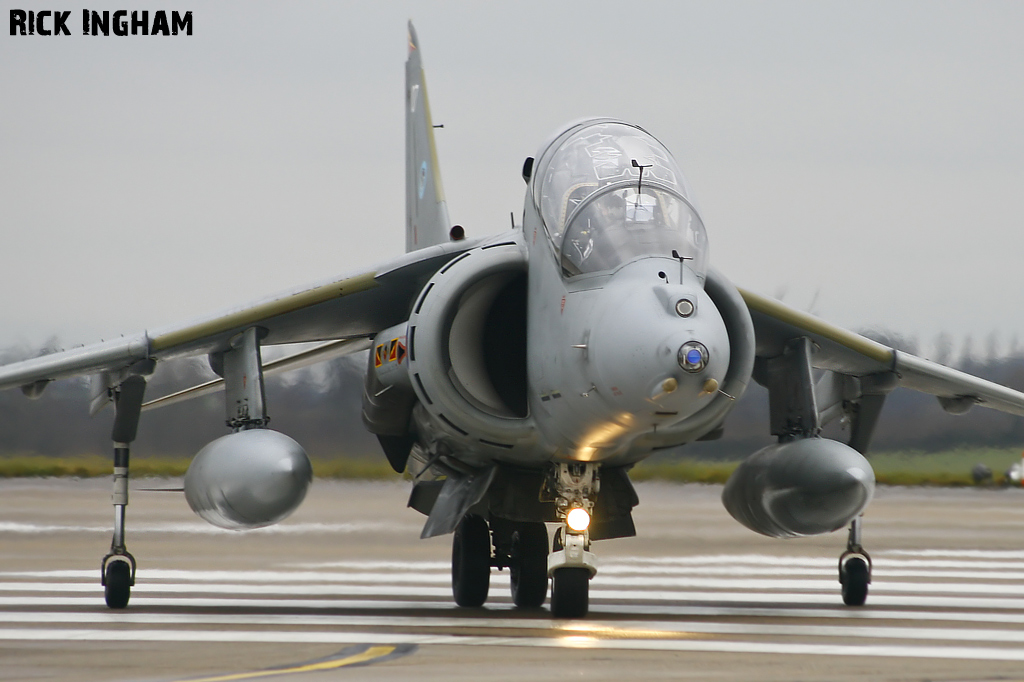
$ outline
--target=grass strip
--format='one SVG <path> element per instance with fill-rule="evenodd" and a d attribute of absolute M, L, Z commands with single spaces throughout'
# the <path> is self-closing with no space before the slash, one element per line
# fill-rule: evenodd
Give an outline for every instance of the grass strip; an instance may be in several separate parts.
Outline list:
<path fill-rule="evenodd" d="M 977 464 L 984 464 L 992 470 L 994 476 L 988 485 L 1005 485 L 1005 473 L 1013 463 L 1021 463 L 1021 450 L 1017 448 L 963 448 L 935 453 L 916 451 L 888 452 L 874 454 L 869 457 L 879 484 L 906 486 L 975 486 L 970 470 Z M 112 472 L 111 457 L 96 455 L 65 457 L 13 454 L 0 456 L 0 478 L 35 477 L 92 477 L 109 476 Z M 671 459 L 658 458 L 641 462 L 629 473 L 633 481 L 653 480 L 683 483 L 724 484 L 738 465 L 739 461 L 715 461 L 680 457 Z M 314 475 L 320 478 L 362 480 L 397 480 L 402 476 L 394 472 L 383 456 L 377 457 L 312 458 Z M 131 468 L 132 478 L 153 477 L 179 477 L 185 475 L 191 457 L 163 457 L 145 456 L 133 458 Z"/>
<path fill-rule="evenodd" d="M 972 475 L 972 468 L 978 464 L 984 464 L 992 471 L 993 477 L 983 485 L 1007 485 L 1006 473 L 1012 464 L 1021 464 L 1021 448 L 961 448 L 940 452 L 908 451 L 883 452 L 871 454 L 868 458 L 875 472 L 877 482 L 884 485 L 915 486 L 959 487 L 976 485 Z M 665 459 L 647 460 L 640 463 L 629 473 L 633 481 L 656 480 L 675 482 L 724 484 L 740 461 L 713 461 L 680 457 L 669 460 Z"/>
<path fill-rule="evenodd" d="M 112 458 L 98 455 L 87 455 L 71 457 L 53 457 L 34 455 L 0 455 L 0 478 L 41 477 L 71 477 L 86 478 L 112 475 Z M 314 475 L 321 478 L 368 480 L 388 480 L 401 478 L 399 474 L 395 473 L 382 455 L 380 458 L 353 458 L 311 459 Z M 131 458 L 131 474 L 133 478 L 152 477 L 183 477 L 191 461 L 191 457 L 159 457 L 148 456 Z"/>

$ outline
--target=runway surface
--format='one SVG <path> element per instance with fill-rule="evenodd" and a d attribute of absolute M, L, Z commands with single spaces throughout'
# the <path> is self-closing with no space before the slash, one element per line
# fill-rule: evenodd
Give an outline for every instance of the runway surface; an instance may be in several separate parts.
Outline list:
<path fill-rule="evenodd" d="M 418 541 L 422 516 L 404 508 L 405 485 L 322 483 L 292 520 L 274 528 L 246 534 L 220 532 L 192 516 L 178 494 L 134 492 L 129 520 L 129 547 L 140 559 L 139 578 L 128 610 L 113 613 L 103 605 L 98 566 L 109 535 L 107 485 L 97 481 L 11 481 L 0 484 L 0 680 L 461 679 L 823 679 L 956 680 L 1024 679 L 1024 558 L 1024 495 L 1020 491 L 882 490 L 867 516 L 865 539 L 876 565 L 867 607 L 854 609 L 841 606 L 835 563 L 846 539 L 840 534 L 794 542 L 763 539 L 736 525 L 720 507 L 717 487 L 643 485 L 636 516 L 641 538 L 595 544 L 602 563 L 591 588 L 591 613 L 584 621 L 555 621 L 546 609 L 519 612 L 510 603 L 507 573 L 494 572 L 486 609 L 457 609 L 450 600 L 449 538 Z"/>

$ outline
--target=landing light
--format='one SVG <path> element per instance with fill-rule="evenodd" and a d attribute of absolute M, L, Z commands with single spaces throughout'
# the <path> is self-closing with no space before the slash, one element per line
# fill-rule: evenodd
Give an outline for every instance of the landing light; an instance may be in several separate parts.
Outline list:
<path fill-rule="evenodd" d="M 591 518 L 589 513 L 583 509 L 578 507 L 570 510 L 566 517 L 567 524 L 571 530 L 578 532 L 584 531 L 588 528 Z"/>

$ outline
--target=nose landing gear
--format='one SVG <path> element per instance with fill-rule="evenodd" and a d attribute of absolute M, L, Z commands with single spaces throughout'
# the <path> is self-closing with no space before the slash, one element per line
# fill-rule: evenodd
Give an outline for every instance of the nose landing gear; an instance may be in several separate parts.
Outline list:
<path fill-rule="evenodd" d="M 551 483 L 557 496 L 555 501 L 557 510 L 562 523 L 556 534 L 552 552 L 548 558 L 548 573 L 552 580 L 551 608 L 554 618 L 580 618 L 587 614 L 589 607 L 589 580 L 597 573 L 597 557 L 590 552 L 589 523 L 599 488 L 599 482 L 597 466 L 589 463 L 560 463 L 554 471 Z"/>

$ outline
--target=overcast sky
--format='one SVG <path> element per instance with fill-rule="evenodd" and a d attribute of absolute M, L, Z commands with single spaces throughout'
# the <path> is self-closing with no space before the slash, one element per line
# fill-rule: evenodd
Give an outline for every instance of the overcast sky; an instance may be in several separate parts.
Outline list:
<path fill-rule="evenodd" d="M 738 285 L 777 297 L 849 328 L 879 327 L 918 337 L 928 346 L 943 329 L 955 338 L 1024 339 L 1024 2 L 885 2 L 377 2 L 55 3 L 52 8 L 72 10 L 69 37 L 8 36 L 9 9 L 33 4 L 1 2 L 0 67 L 0 344 L 40 344 L 53 335 L 69 346 L 183 321 L 283 289 L 373 265 L 400 253 L 404 246 L 403 91 L 407 18 L 417 26 L 427 75 L 450 214 L 472 236 L 503 231 L 523 205 L 522 163 L 555 128 L 584 115 L 612 115 L 641 124 L 670 147 L 693 186 L 709 233 L 712 263 Z M 193 37 L 83 37 L 81 8 L 193 10 Z"/>

